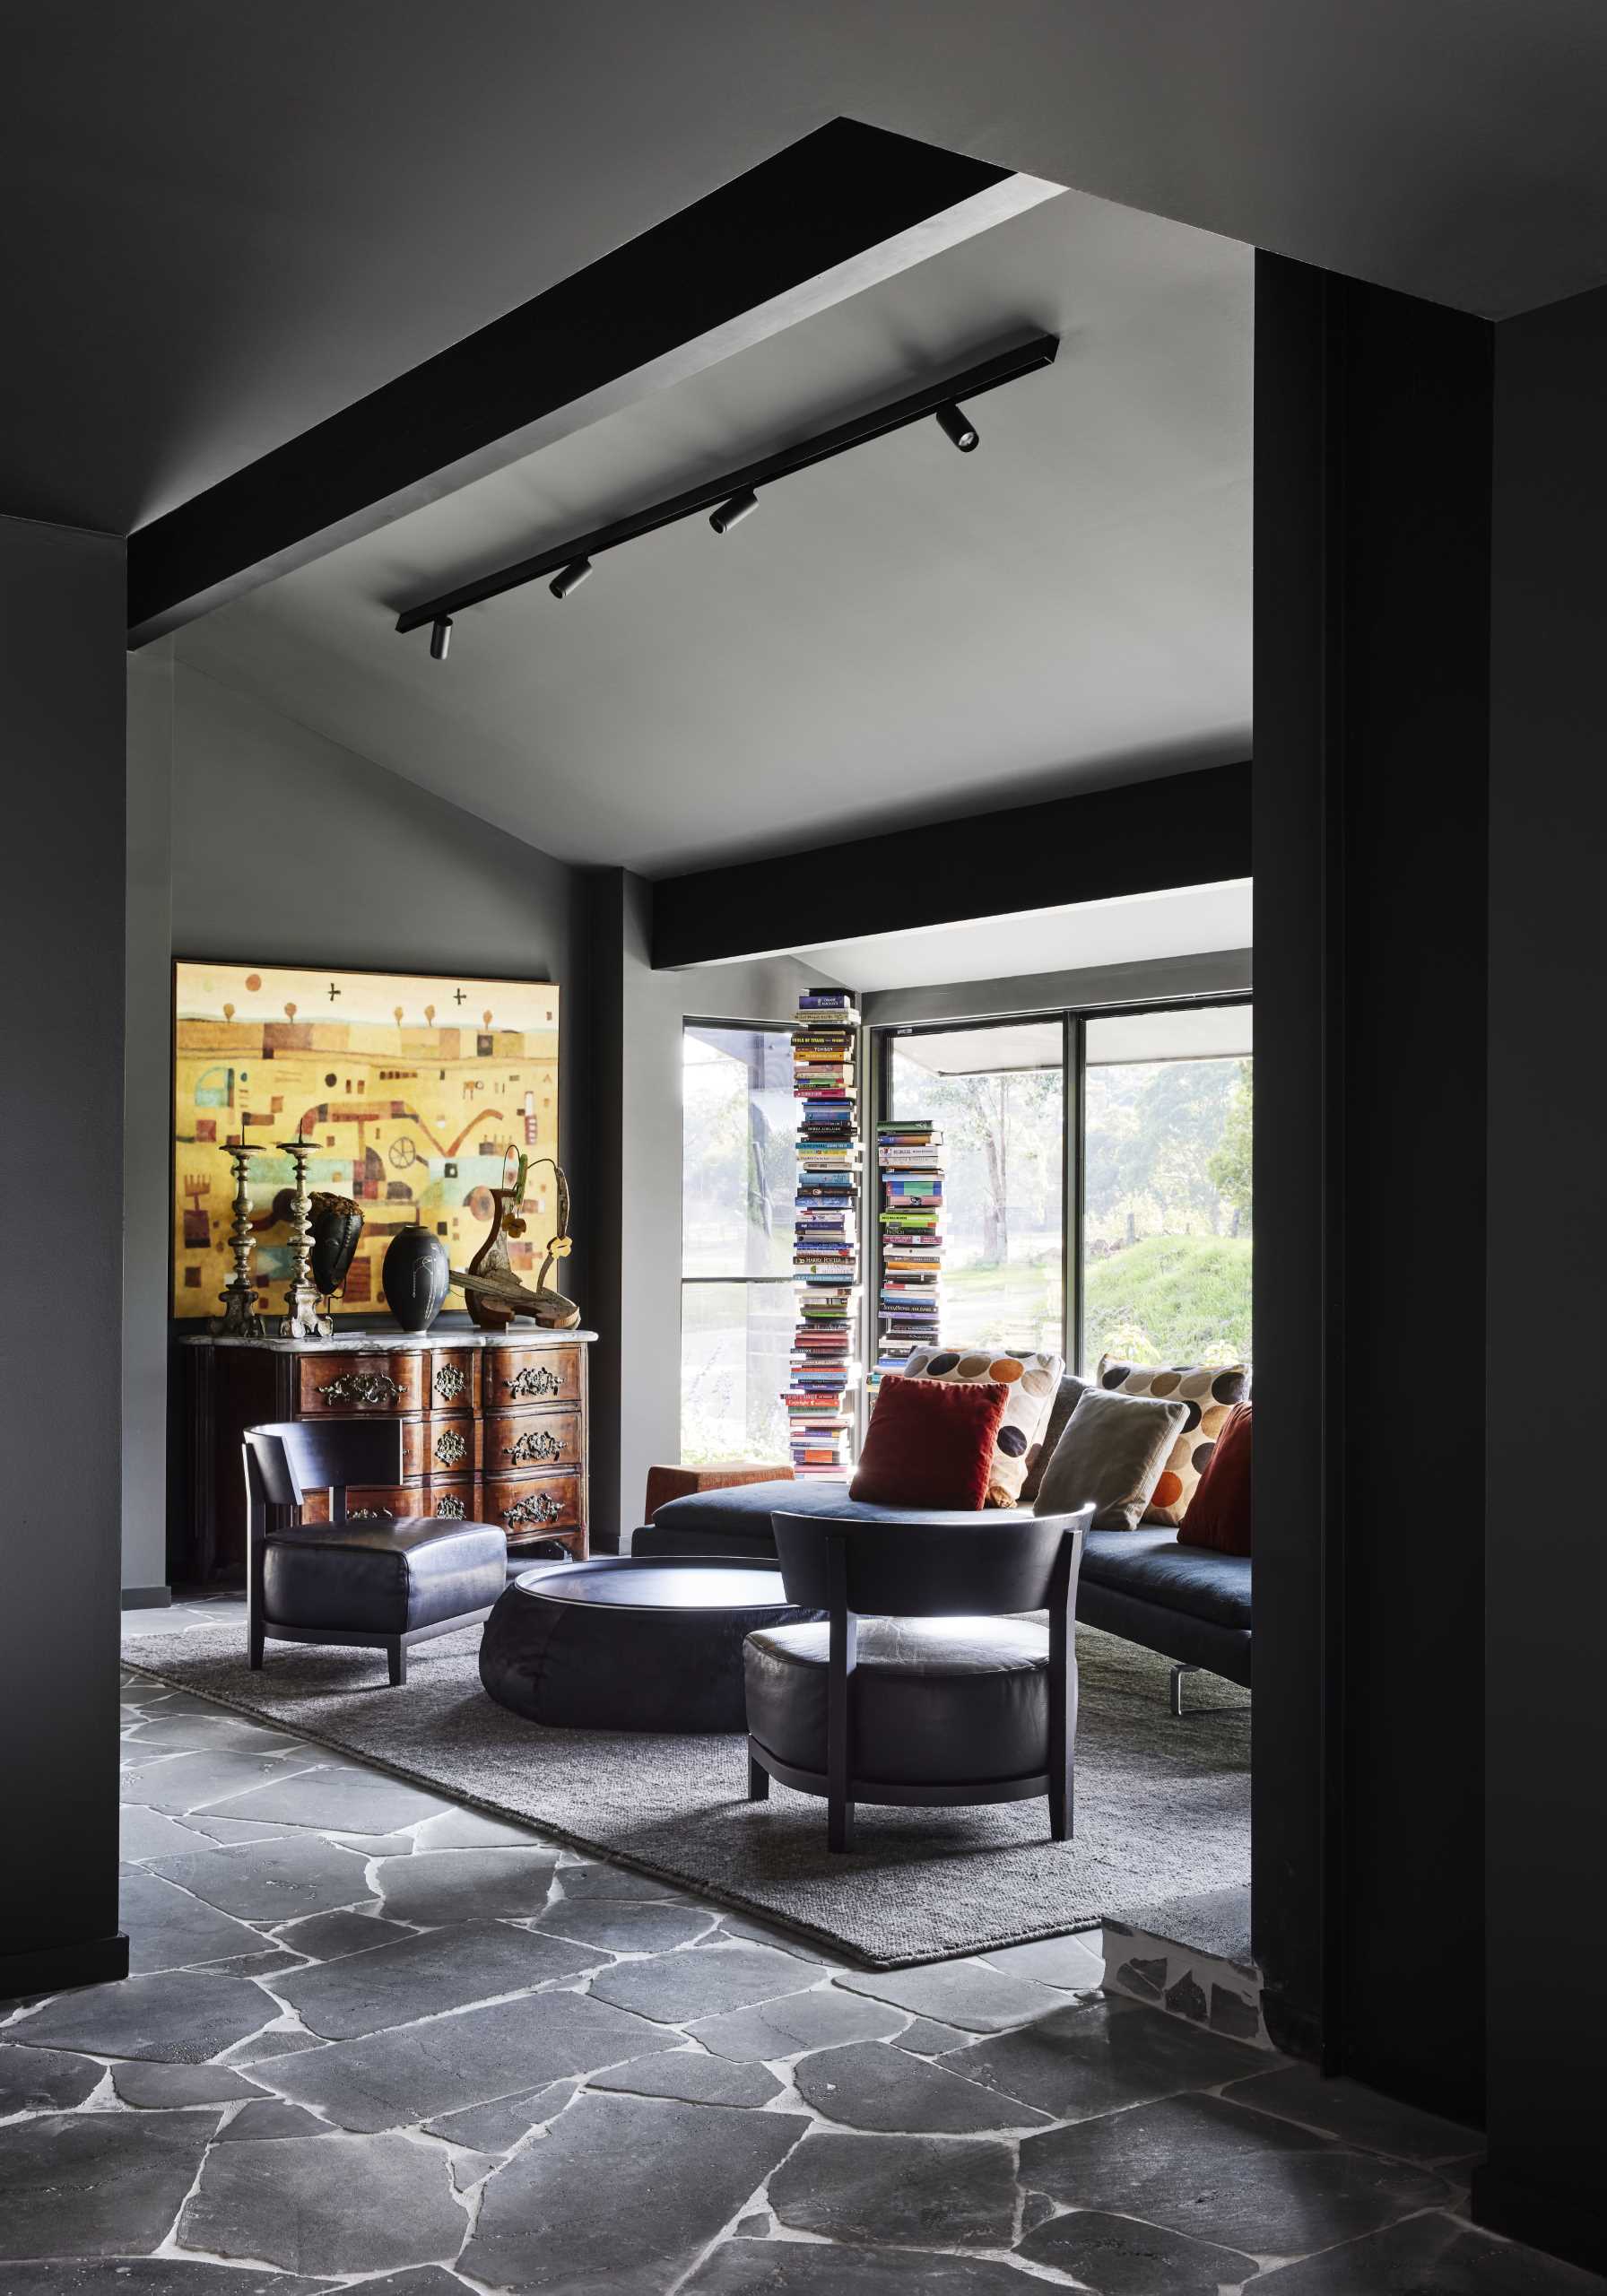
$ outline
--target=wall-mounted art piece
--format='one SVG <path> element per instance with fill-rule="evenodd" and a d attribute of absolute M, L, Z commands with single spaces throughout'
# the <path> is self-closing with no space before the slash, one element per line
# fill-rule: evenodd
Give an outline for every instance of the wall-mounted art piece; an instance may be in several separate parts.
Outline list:
<path fill-rule="evenodd" d="M 360 1238 L 332 1309 L 336 1317 L 384 1312 L 380 1272 L 387 1247 L 400 1230 L 421 1225 L 442 1240 L 453 1265 L 463 1268 L 489 1235 L 508 1146 L 535 1157 L 558 1155 L 560 990 L 552 984 L 188 961 L 175 965 L 174 1313 L 182 1319 L 212 1317 L 237 1265 L 231 1244 L 237 1180 L 226 1147 L 242 1136 L 262 1152 L 249 1159 L 248 1190 L 258 1309 L 267 1316 L 293 1274 L 292 1230 L 287 1213 L 294 1165 L 276 1144 L 300 1138 L 313 1145 L 306 1170 L 308 1190 L 350 1200 L 363 1215 Z M 544 1216 L 555 1208 L 552 1170 L 533 1170 L 526 1239 L 511 1247 L 534 1275 Z"/>

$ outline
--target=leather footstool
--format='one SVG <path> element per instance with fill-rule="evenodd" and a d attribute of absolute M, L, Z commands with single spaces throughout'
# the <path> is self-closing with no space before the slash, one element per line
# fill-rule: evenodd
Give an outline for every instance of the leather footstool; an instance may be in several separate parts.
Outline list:
<path fill-rule="evenodd" d="M 360 1640 L 384 1644 L 390 1652 L 392 1682 L 406 1680 L 406 1644 L 487 1613 L 506 1585 L 506 1540 L 500 1527 L 430 1517 L 296 1526 L 268 1538 L 262 1555 L 263 1617 L 267 1638 Z"/>

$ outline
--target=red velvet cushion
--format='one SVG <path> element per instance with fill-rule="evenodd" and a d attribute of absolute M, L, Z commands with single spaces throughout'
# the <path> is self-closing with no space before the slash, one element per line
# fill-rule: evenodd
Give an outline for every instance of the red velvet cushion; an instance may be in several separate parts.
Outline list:
<path fill-rule="evenodd" d="M 949 1382 L 888 1374 L 881 1381 L 858 1466 L 850 1485 L 850 1499 L 879 1505 L 980 1510 L 986 1504 L 996 1432 L 1008 1401 L 1009 1388 L 1000 1381 Z"/>
<path fill-rule="evenodd" d="M 1213 1447 L 1177 1533 L 1177 1542 L 1236 1555 L 1249 1556 L 1252 1552 L 1252 1403 L 1243 1402 L 1231 1408 Z"/>

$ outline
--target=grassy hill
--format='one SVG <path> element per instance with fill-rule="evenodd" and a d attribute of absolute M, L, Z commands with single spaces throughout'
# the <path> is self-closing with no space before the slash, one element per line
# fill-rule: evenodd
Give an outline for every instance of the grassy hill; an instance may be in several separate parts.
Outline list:
<path fill-rule="evenodd" d="M 1248 1360 L 1251 1335 L 1251 1240 L 1208 1236 L 1152 1237 L 1088 1264 L 1084 1322 L 1087 1361 L 1095 1365 L 1103 1352 L 1141 1362 Z"/>

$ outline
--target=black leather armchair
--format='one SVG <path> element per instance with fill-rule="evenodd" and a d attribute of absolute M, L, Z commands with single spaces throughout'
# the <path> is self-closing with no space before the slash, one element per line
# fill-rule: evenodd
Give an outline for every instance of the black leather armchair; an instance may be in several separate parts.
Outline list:
<path fill-rule="evenodd" d="M 269 1423 L 246 1431 L 243 1446 L 248 1519 L 248 1621 L 249 1666 L 262 1667 L 265 1639 L 386 1648 L 392 1686 L 405 1683 L 408 1648 L 414 1643 L 485 1619 L 506 1583 L 506 1536 L 498 1526 L 432 1517 L 351 1518 L 345 1507 L 348 1485 L 395 1485 L 403 1477 L 403 1424 L 395 1419 Z M 329 1492 L 329 1522 L 271 1527 L 270 1508 L 300 1510 L 307 1492 Z"/>
<path fill-rule="evenodd" d="M 1067 1839 L 1073 1828 L 1077 1680 L 1073 1620 L 1082 1544 L 1093 1509 L 1090 1506 L 1063 1517 L 992 1511 L 970 1521 L 879 1523 L 777 1511 L 771 1518 L 788 1603 L 828 1612 L 827 1622 L 757 1630 L 744 1642 L 750 1799 L 766 1798 L 770 1779 L 827 1799 L 829 1848 L 851 1848 L 856 1803 L 955 1806 L 1047 1796 L 1054 1839 Z M 1047 1627 L 1019 1614 L 1047 1610 Z"/>

